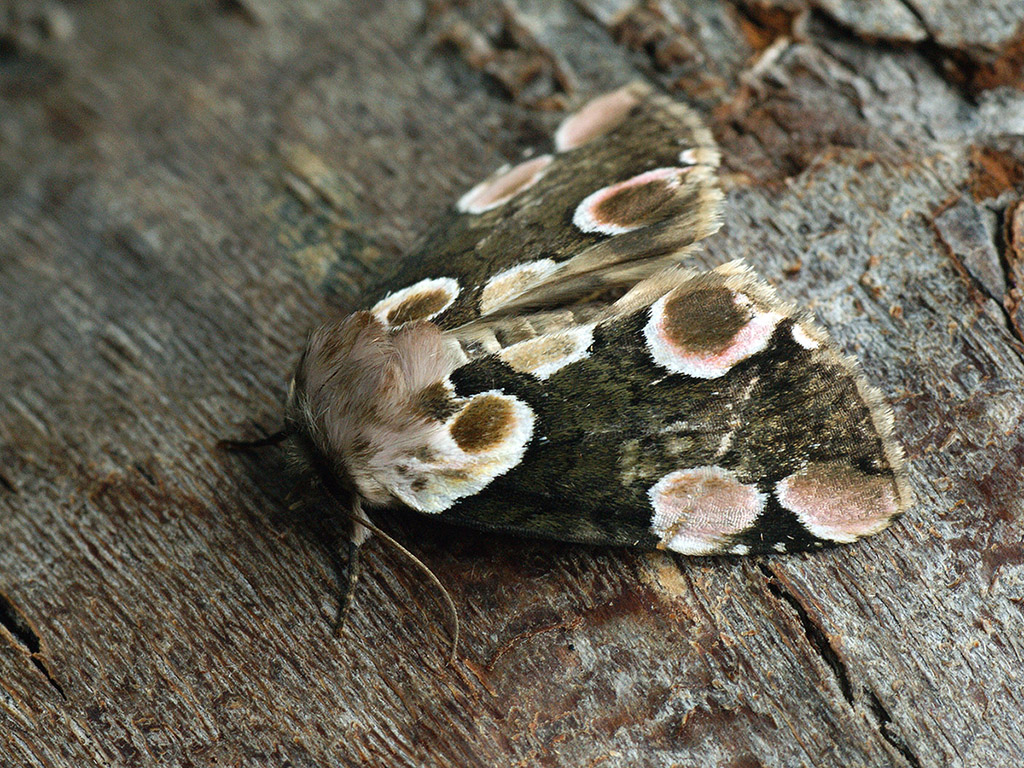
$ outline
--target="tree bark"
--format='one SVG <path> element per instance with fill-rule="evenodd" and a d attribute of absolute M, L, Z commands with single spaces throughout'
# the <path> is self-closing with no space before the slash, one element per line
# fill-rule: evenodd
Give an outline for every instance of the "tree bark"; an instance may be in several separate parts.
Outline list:
<path fill-rule="evenodd" d="M 1024 38 L 1019 0 L 854 2 L 850 0 L 518 0 L 514 3 L 339 0 L 95 0 L 89 3 L 17 2 L 0 15 L 0 562 L 0 766 L 723 766 L 1004 766 L 1023 764 L 1024 446 Z M 890 530 L 856 545 L 807 556 L 696 559 L 512 539 L 397 513 L 379 521 L 437 573 L 458 604 L 463 634 L 455 665 L 446 666 L 450 628 L 432 587 L 394 551 L 371 541 L 354 609 L 339 640 L 331 635 L 345 558 L 337 553 L 340 522 L 323 509 L 289 513 L 287 469 L 274 449 L 239 457 L 216 449 L 217 440 L 277 430 L 287 374 L 311 325 L 360 305 L 360 288 L 389 267 L 456 195 L 548 134 L 581 100 L 640 76 L 701 110 L 724 150 L 725 224 L 697 260 L 705 268 L 742 257 L 786 298 L 809 308 L 892 401 L 919 503 Z"/>

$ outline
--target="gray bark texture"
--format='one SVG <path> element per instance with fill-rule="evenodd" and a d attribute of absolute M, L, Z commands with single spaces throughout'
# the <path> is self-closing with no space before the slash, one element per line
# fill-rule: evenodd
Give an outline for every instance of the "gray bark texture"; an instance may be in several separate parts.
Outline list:
<path fill-rule="evenodd" d="M 510 0 L 197 0 L 22 2 L 0 9 L 0 766 L 62 768 L 86 766 L 674 766 L 680 768 L 1018 766 L 1024 764 L 1024 387 L 1024 7 L 1019 0 Z M 456 195 L 551 132 L 566 111 L 588 97 L 641 77 L 701 110 L 724 150 L 725 224 L 697 260 L 704 267 L 743 257 L 786 298 L 810 308 L 892 402 L 919 504 L 884 534 L 818 555 L 700 559 L 529 541 L 446 526 L 408 513 L 378 520 L 438 574 L 458 604 L 464 634 L 455 663 L 447 667 L 449 628 L 435 590 L 395 551 L 371 540 L 354 609 L 339 640 L 331 636 L 345 560 L 337 545 L 343 526 L 323 511 L 289 511 L 289 482 L 279 450 L 239 456 L 216 449 L 220 437 L 254 437 L 278 427 L 287 374 L 311 325 L 359 305 L 360 287 L 392 265 Z"/>

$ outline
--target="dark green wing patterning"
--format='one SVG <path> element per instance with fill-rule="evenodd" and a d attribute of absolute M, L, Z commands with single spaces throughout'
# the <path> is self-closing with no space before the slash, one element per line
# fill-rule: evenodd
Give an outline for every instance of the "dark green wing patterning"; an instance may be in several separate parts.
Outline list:
<path fill-rule="evenodd" d="M 891 443 L 891 418 L 878 396 L 812 321 L 776 299 L 772 290 L 735 264 L 709 274 L 675 273 L 676 286 L 653 306 L 609 319 L 587 332 L 592 341 L 583 355 L 556 357 L 570 347 L 541 337 L 464 365 L 453 376 L 459 397 L 499 388 L 536 408 L 533 442 L 520 463 L 475 495 L 458 500 L 444 515 L 465 523 L 566 540 L 667 548 L 687 554 L 736 553 L 795 550 L 851 540 L 880 530 L 906 505 L 908 496 L 898 449 Z"/>
<path fill-rule="evenodd" d="M 688 253 L 717 229 L 722 196 L 713 178 L 719 155 L 710 134 L 691 110 L 643 86 L 631 85 L 590 102 L 560 126 L 549 152 L 502 170 L 466 193 L 361 311 L 314 332 L 299 365 L 288 407 L 300 443 L 360 506 L 399 504 L 474 526 L 565 540 L 663 548 L 690 555 L 790 551 L 849 541 L 882 530 L 911 503 L 901 450 L 893 439 L 891 410 L 811 318 L 778 299 L 773 290 L 738 262 L 702 274 L 683 268 Z"/>

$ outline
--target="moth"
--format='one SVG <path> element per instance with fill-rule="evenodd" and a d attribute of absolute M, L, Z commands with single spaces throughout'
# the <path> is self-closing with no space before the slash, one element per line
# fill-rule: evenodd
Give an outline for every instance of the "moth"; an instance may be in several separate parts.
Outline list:
<path fill-rule="evenodd" d="M 689 254 L 718 229 L 723 196 L 715 182 L 720 151 L 694 111 L 642 84 L 632 84 L 590 102 L 559 126 L 549 152 L 502 169 L 464 194 L 389 277 L 369 293 L 366 308 L 327 323 L 311 333 L 289 387 L 282 440 L 354 518 L 370 526 L 365 510 L 399 505 L 468 526 L 573 542 L 659 549 L 690 555 L 792 552 L 852 541 L 883 529 L 911 503 L 902 450 L 893 438 L 893 412 L 812 317 L 778 298 L 773 289 L 738 261 L 702 273 L 686 267 Z M 353 536 L 352 554 L 368 534 Z"/>

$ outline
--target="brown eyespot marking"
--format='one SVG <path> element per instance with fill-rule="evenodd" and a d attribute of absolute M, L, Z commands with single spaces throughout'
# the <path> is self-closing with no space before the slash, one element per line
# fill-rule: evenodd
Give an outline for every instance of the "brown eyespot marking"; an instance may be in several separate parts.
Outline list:
<path fill-rule="evenodd" d="M 448 295 L 442 288 L 432 291 L 425 291 L 409 296 L 401 303 L 390 310 L 387 315 L 386 320 L 389 325 L 398 325 L 415 320 L 435 315 L 448 305 Z"/>
<path fill-rule="evenodd" d="M 426 434 L 430 447 L 429 454 L 410 456 L 411 477 L 394 477 L 391 484 L 395 496 L 414 509 L 428 513 L 442 513 L 458 500 L 478 493 L 497 477 L 517 466 L 522 461 L 527 445 L 532 438 L 535 415 L 527 405 L 516 397 L 493 390 L 475 395 L 468 400 L 457 400 L 454 405 L 462 407 L 442 423 L 430 426 Z M 442 383 L 447 394 L 453 391 L 449 383 Z"/>
<path fill-rule="evenodd" d="M 784 317 L 777 312 L 761 310 L 748 295 L 721 285 L 712 284 L 690 288 L 684 285 L 671 291 L 652 305 L 650 319 L 644 330 L 648 348 L 655 362 L 672 372 L 705 379 L 721 377 L 738 363 L 766 348 L 777 324 Z"/>
<path fill-rule="evenodd" d="M 671 550 L 688 555 L 702 555 L 720 552 L 731 537 L 744 531 L 752 526 L 765 507 L 767 497 L 754 486 L 740 482 L 732 471 L 718 466 L 704 466 L 672 472 L 664 477 L 647 492 L 654 511 L 650 528 L 659 539 L 658 548 Z"/>
<path fill-rule="evenodd" d="M 668 296 L 663 308 L 664 316 L 663 329 L 668 339 L 681 348 L 713 354 L 719 353 L 728 347 L 739 330 L 752 319 L 749 306 L 737 301 L 733 292 L 724 286 L 713 286 L 686 292 L 673 293 Z"/>
<path fill-rule="evenodd" d="M 371 311 L 376 318 L 386 325 L 392 327 L 418 320 L 428 320 L 438 315 L 450 306 L 460 291 L 456 280 L 446 277 L 421 280 L 413 285 L 389 295 L 375 305 Z"/>
<path fill-rule="evenodd" d="M 803 525 L 816 537 L 841 543 L 848 543 L 883 530 L 900 510 L 901 505 L 897 483 L 891 476 L 867 474 L 843 462 L 813 462 L 775 485 L 775 494 L 780 504 L 795 513 Z"/>
<path fill-rule="evenodd" d="M 540 180 L 553 159 L 552 155 L 544 155 L 523 162 L 511 168 L 502 169 L 488 179 L 476 185 L 461 197 L 456 204 L 457 210 L 464 213 L 479 214 L 497 207 L 509 201 L 516 195 L 532 186 Z"/>
<path fill-rule="evenodd" d="M 573 217 L 573 224 L 583 232 L 611 235 L 623 234 L 649 225 L 666 218 L 672 214 L 678 191 L 689 168 L 659 168 L 639 175 L 625 181 L 601 189 L 585 198 L 577 207 Z"/>
<path fill-rule="evenodd" d="M 512 402 L 508 398 L 493 394 L 485 394 L 473 397 L 457 416 L 449 428 L 451 435 L 458 447 L 467 453 L 478 453 L 490 450 L 504 442 L 511 433 L 515 422 L 515 416 Z"/>
<path fill-rule="evenodd" d="M 622 123 L 641 102 L 644 94 L 635 87 L 626 86 L 617 90 L 591 100 L 574 114 L 565 119 L 555 133 L 554 142 L 556 150 L 560 152 L 571 150 L 581 146 L 609 132 Z"/>

